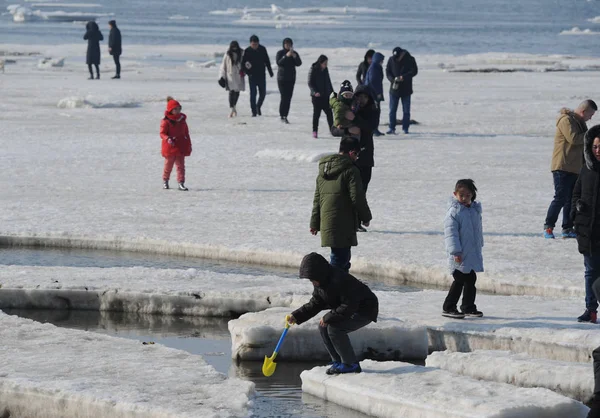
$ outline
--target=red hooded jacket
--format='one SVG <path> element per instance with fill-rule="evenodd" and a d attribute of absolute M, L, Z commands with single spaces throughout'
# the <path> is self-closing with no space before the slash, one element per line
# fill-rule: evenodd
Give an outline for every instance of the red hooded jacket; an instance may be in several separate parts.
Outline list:
<path fill-rule="evenodd" d="M 160 136 L 162 140 L 161 155 L 166 158 L 172 156 L 187 156 L 191 155 L 192 149 L 188 126 L 186 122 L 186 114 L 180 113 L 175 120 L 174 116 L 166 112 L 165 111 L 165 116 L 161 122 L 160 129 Z M 169 144 L 168 139 L 173 138 L 173 145 Z"/>

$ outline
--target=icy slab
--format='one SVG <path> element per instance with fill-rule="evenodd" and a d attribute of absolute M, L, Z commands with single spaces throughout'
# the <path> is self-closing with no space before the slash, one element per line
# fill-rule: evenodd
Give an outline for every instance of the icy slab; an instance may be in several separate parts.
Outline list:
<path fill-rule="evenodd" d="M 560 32 L 560 35 L 600 35 L 600 32 L 587 28 L 588 29 L 581 29 L 578 27 L 574 27 L 569 30 L 564 30 Z"/>
<path fill-rule="evenodd" d="M 388 319 L 380 318 L 377 323 L 372 323 L 367 326 L 349 334 L 356 354 L 360 358 L 371 358 L 380 360 L 423 359 L 427 356 L 427 334 L 424 326 L 416 326 L 405 321 L 392 318 Z M 292 309 L 280 308 L 272 308 L 265 311 L 243 315 L 238 319 L 230 321 L 228 325 L 232 338 L 232 357 L 239 360 L 263 360 L 266 355 L 270 357 L 283 330 L 285 316 L 290 313 Z M 299 326 L 292 326 L 278 355 L 278 360 L 287 361 L 331 360 L 323 344 L 318 328 L 318 323 L 322 315 L 318 316 Z"/>
<path fill-rule="evenodd" d="M 217 372 L 199 356 L 157 345 L 143 345 L 138 342 L 87 332 L 57 328 L 51 325 L 6 315 L 0 312 L 0 334 L 3 338 L 0 353 L 0 403 L 11 416 L 26 416 L 30 418 L 49 418 L 80 417 L 83 410 L 90 417 L 146 418 L 239 417 L 247 416 L 250 399 L 254 392 L 253 383 L 226 376 Z"/>
<path fill-rule="evenodd" d="M 135 267 L 131 268 L 89 268 L 3 266 L 0 270 L 0 307 L 7 308 L 75 309 L 147 313 L 172 315 L 177 314 L 197 316 L 229 316 L 266 309 L 275 306 L 294 306 L 304 302 L 313 290 L 309 281 L 270 276 L 259 276 L 239 274 L 227 274 L 194 269 L 180 270 Z"/>
<path fill-rule="evenodd" d="M 331 151 L 318 150 L 307 152 L 304 150 L 293 150 L 271 149 L 264 149 L 256 153 L 254 157 L 269 159 L 278 159 L 286 161 L 313 162 L 318 162 L 321 158 L 332 154 Z"/>
<path fill-rule="evenodd" d="M 593 394 L 594 382 L 592 365 L 588 363 L 574 363 L 532 358 L 522 353 L 513 353 L 506 351 L 493 351 L 480 350 L 469 353 L 445 352 L 434 352 L 427 357 L 426 366 L 444 369 L 456 374 L 464 375 L 483 380 L 510 384 L 521 387 L 542 387 L 583 402 L 588 402 Z"/>
<path fill-rule="evenodd" d="M 301 374 L 303 391 L 312 395 L 376 417 L 403 418 L 462 418 L 466 417 L 489 418 L 585 418 L 589 409 L 585 405 L 546 389 L 533 389 L 517 388 L 507 384 L 481 381 L 442 370 L 399 362 L 384 362 L 362 361 L 363 374 L 328 377 L 325 373 L 326 367 L 317 367 Z"/>

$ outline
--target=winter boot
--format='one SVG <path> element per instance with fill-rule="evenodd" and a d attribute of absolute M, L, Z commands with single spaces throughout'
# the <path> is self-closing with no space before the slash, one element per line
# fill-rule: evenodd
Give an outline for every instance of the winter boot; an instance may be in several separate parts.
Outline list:
<path fill-rule="evenodd" d="M 568 228 L 570 229 L 564 229 L 562 232 L 562 238 L 564 239 L 577 238 L 577 236 L 573 228 Z"/>
<path fill-rule="evenodd" d="M 594 325 L 597 321 L 597 312 L 586 309 L 584 313 L 579 317 L 577 318 L 578 322 L 585 322 L 594 323 Z"/>
<path fill-rule="evenodd" d="M 343 364 L 340 362 L 334 362 L 330 365 L 332 366 L 326 370 L 326 374 L 329 375 L 333 375 L 338 373 L 338 371 L 339 367 Z"/>
<path fill-rule="evenodd" d="M 460 312 L 456 309 L 451 309 L 453 310 L 444 310 L 442 314 L 442 316 L 456 319 L 464 319 L 465 315 L 465 314 Z"/>
<path fill-rule="evenodd" d="M 553 228 L 546 228 L 544 231 L 544 238 L 549 239 L 554 239 L 555 237 L 553 233 Z"/>
<path fill-rule="evenodd" d="M 357 362 L 358 363 L 348 364 L 343 363 L 336 369 L 337 371 L 336 375 L 337 374 L 362 373 L 362 370 L 359 363 Z"/>
<path fill-rule="evenodd" d="M 112 79 L 120 79 L 120 75 L 116 75 L 112 77 L 110 78 Z"/>
<path fill-rule="evenodd" d="M 312 135 L 314 139 L 318 138 L 318 134 L 317 131 L 313 131 Z"/>
<path fill-rule="evenodd" d="M 178 188 L 181 191 L 188 191 L 188 190 L 187 186 L 186 188 L 183 182 L 180 182 Z"/>
<path fill-rule="evenodd" d="M 163 189 L 169 189 L 169 182 L 168 180 L 164 180 L 163 185 Z"/>

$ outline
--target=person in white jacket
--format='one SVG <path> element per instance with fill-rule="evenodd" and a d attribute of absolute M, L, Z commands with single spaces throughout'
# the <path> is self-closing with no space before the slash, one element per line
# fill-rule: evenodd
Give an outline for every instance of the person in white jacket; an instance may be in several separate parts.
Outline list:
<path fill-rule="evenodd" d="M 245 90 L 245 80 L 241 65 L 243 53 L 237 41 L 232 41 L 227 52 L 224 57 L 220 69 L 220 84 L 229 92 L 230 118 L 237 116 L 236 106 L 239 98 L 240 92 Z"/>

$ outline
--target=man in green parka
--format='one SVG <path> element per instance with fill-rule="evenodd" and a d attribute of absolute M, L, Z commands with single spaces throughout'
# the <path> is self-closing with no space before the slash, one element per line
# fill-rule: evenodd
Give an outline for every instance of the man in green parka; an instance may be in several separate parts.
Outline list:
<path fill-rule="evenodd" d="M 314 236 L 321 230 L 321 247 L 331 247 L 330 264 L 347 272 L 350 270 L 351 246 L 357 246 L 357 240 L 356 229 L 362 223 L 367 228 L 372 217 L 363 187 L 359 169 L 354 164 L 360 151 L 360 145 L 358 139 L 351 137 L 345 137 L 340 141 L 339 153 L 322 158 L 319 162 L 319 174 L 316 180 L 316 187 L 310 224 L 310 231 Z"/>

